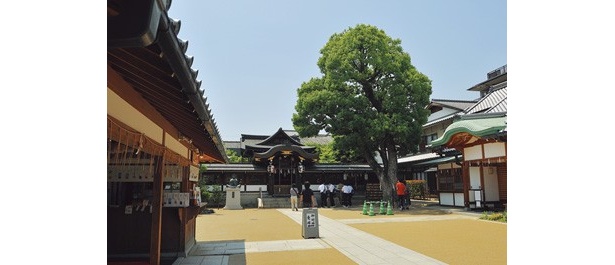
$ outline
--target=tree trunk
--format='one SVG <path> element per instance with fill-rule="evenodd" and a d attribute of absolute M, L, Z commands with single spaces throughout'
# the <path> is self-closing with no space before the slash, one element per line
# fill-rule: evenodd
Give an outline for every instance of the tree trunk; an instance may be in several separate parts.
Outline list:
<path fill-rule="evenodd" d="M 388 159 L 384 161 L 386 161 L 386 171 L 383 177 L 381 182 L 382 186 L 383 196 L 382 200 L 389 201 L 395 201 L 395 185 L 397 181 L 397 154 L 396 150 L 393 146 L 389 146 L 386 151 Z"/>

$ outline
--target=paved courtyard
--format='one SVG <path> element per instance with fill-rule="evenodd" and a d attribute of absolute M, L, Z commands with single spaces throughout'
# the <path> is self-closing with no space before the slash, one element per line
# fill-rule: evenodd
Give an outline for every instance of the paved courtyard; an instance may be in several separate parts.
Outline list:
<path fill-rule="evenodd" d="M 286 264 L 303 260 L 312 264 L 497 264 L 507 264 L 507 224 L 483 220 L 479 220 L 480 213 L 467 212 L 460 209 L 450 209 L 432 206 L 414 201 L 411 209 L 403 211 L 396 210 L 393 215 L 379 215 L 371 216 L 362 214 L 362 207 L 344 208 L 318 208 L 319 223 L 318 232 L 320 237 L 306 239 L 302 238 L 302 211 L 292 211 L 288 209 L 262 209 L 251 208 L 240 210 L 214 209 L 215 213 L 199 215 L 197 219 L 196 237 L 197 243 L 191 250 L 188 257 L 178 259 L 173 265 L 202 264 Z"/>

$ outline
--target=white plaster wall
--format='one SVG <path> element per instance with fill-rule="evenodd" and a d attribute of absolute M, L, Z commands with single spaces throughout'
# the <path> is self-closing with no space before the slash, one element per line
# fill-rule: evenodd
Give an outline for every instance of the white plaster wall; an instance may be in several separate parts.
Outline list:
<path fill-rule="evenodd" d="M 483 177 L 485 188 L 484 186 L 484 191 L 485 201 L 499 201 L 499 190 L 497 176 L 497 171 L 495 167 L 484 167 L 483 170 Z"/>
<path fill-rule="evenodd" d="M 464 161 L 468 161 L 473 160 L 482 159 L 482 145 L 475 145 L 477 146 L 473 146 L 464 148 L 463 156 L 464 160 Z"/>
<path fill-rule="evenodd" d="M 454 194 L 455 198 L 455 206 L 464 206 L 464 194 L 462 193 L 456 193 Z"/>
<path fill-rule="evenodd" d="M 505 150 L 505 144 L 503 143 L 490 143 L 484 145 L 485 153 L 485 158 L 496 157 L 501 157 L 506 155 Z"/>
<path fill-rule="evenodd" d="M 186 147 L 176 139 L 171 136 L 170 134 L 166 133 L 165 134 L 165 144 L 168 148 L 181 156 L 185 158 L 188 158 L 188 148 Z"/>
<path fill-rule="evenodd" d="M 161 145 L 162 141 L 163 130 L 144 115 L 121 98 L 107 87 L 107 114 L 115 118 L 145 135 L 156 142 Z"/>
<path fill-rule="evenodd" d="M 453 193 L 440 193 L 439 196 L 439 200 L 441 205 L 452 206 L 454 206 L 453 197 Z"/>
<path fill-rule="evenodd" d="M 267 191 L 267 185 L 246 185 L 246 191 L 252 192 L 256 191 L 257 193 L 259 190 L 260 187 L 264 193 L 265 192 Z"/>
<path fill-rule="evenodd" d="M 470 189 L 479 189 L 480 183 L 480 167 L 471 167 L 469 168 L 470 180 Z"/>

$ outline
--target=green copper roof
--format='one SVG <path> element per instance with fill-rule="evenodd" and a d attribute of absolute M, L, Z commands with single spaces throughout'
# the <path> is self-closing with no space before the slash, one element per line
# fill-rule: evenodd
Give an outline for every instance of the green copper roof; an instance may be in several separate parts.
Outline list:
<path fill-rule="evenodd" d="M 471 134 L 475 136 L 480 137 L 498 133 L 499 132 L 507 127 L 506 120 L 506 116 L 501 117 L 490 117 L 474 119 L 463 119 L 455 122 L 448 126 L 443 135 L 439 138 L 431 142 L 430 146 L 433 147 L 444 145 L 449 142 L 453 135 L 464 132 Z"/>

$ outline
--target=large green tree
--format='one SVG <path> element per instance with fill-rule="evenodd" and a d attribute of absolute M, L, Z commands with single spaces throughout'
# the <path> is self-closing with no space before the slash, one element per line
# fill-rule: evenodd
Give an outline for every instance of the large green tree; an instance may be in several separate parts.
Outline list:
<path fill-rule="evenodd" d="M 424 108 L 429 102 L 431 91 L 431 80 L 412 66 L 410 56 L 401 48 L 401 40 L 391 38 L 382 30 L 370 25 L 360 24 L 338 33 L 334 33 L 320 51 L 321 55 L 317 63 L 322 75 L 303 83 L 297 91 L 298 98 L 292 120 L 295 129 L 301 137 L 315 136 L 323 130 L 331 134 L 335 140 L 335 148 L 346 153 L 352 153 L 362 156 L 378 176 L 383 188 L 383 200 L 390 200 L 397 177 L 397 156 L 416 152 L 421 138 L 422 126 L 426 121 L 430 111 Z M 378 164 L 376 153 L 382 160 L 382 164 Z"/>

